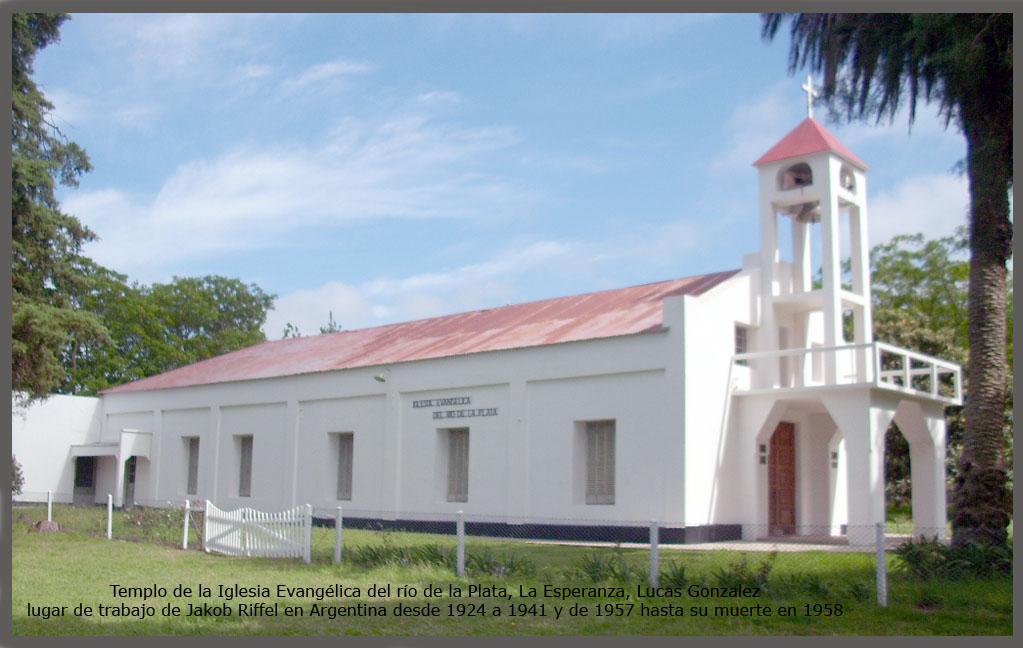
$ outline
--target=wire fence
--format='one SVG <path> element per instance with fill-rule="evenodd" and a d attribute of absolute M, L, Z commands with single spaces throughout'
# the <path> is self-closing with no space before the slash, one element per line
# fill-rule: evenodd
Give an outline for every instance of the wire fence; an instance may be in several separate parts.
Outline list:
<path fill-rule="evenodd" d="M 313 564 L 335 564 L 343 568 L 366 569 L 388 566 L 424 568 L 466 579 L 487 580 L 540 578 L 549 582 L 620 583 L 657 592 L 712 593 L 730 592 L 730 596 L 749 596 L 767 592 L 777 595 L 805 595 L 824 602 L 851 599 L 887 606 L 889 585 L 923 579 L 992 578 L 1011 575 L 1012 548 L 950 548 L 948 527 L 894 533 L 883 524 L 867 526 L 778 526 L 724 525 L 693 528 L 676 521 L 489 517 L 461 513 L 405 514 L 306 506 L 294 508 L 294 518 L 283 518 L 284 512 L 261 512 L 239 517 L 231 533 L 244 533 L 244 519 L 259 525 L 264 549 L 258 555 L 277 555 L 266 539 L 268 521 L 281 520 L 301 531 L 288 535 L 288 543 L 305 545 L 290 554 Z M 114 508 L 112 495 L 105 504 L 73 507 L 69 493 L 49 493 L 42 504 L 16 505 L 14 519 L 31 529 L 62 531 L 197 550 L 204 550 L 204 535 L 209 538 L 207 512 L 217 510 L 202 500 L 145 502 L 123 509 Z M 252 546 L 239 534 L 237 542 Z"/>

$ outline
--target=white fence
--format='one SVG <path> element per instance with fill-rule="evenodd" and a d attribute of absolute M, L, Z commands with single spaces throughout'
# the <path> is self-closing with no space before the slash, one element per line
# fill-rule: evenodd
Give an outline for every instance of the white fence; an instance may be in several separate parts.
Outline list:
<path fill-rule="evenodd" d="M 301 557 L 308 564 L 311 560 L 311 543 L 312 509 L 310 505 L 299 506 L 285 511 L 273 513 L 259 511 L 249 508 L 242 508 L 231 511 L 221 510 L 207 499 L 206 503 L 203 546 L 206 552 L 216 552 L 235 556 L 280 558 Z"/>

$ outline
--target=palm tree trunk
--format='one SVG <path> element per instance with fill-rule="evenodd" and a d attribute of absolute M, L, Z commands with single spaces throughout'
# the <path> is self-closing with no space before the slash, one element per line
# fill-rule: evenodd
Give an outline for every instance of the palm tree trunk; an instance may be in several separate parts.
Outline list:
<path fill-rule="evenodd" d="M 954 497 L 953 544 L 959 546 L 972 542 L 1001 545 L 1006 541 L 1010 504 L 1003 458 L 1004 442 L 1004 412 L 1007 371 L 1006 344 L 1007 261 L 1011 253 L 1012 226 L 1009 217 L 1008 191 L 1011 181 L 1011 160 L 1008 148 L 1011 136 L 1005 138 L 1004 127 L 989 115 L 962 115 L 967 142 L 967 156 L 971 203 L 970 209 L 969 348 L 966 413 L 966 430 Z"/>

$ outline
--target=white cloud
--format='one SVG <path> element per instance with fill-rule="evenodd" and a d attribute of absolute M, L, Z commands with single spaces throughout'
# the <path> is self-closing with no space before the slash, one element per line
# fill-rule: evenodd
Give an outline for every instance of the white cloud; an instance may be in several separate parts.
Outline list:
<path fill-rule="evenodd" d="M 642 265 L 648 268 L 674 267 L 681 253 L 702 243 L 706 238 L 700 226 L 688 221 L 677 221 L 633 230 L 626 236 L 612 234 L 602 240 L 541 240 L 504 249 L 485 261 L 406 277 L 380 277 L 355 285 L 331 281 L 317 288 L 299 290 L 279 298 L 263 329 L 269 338 L 279 338 L 286 322 L 296 323 L 304 334 L 315 334 L 327 320 L 328 311 L 333 311 L 335 320 L 347 329 L 425 318 L 525 301 L 523 287 L 537 282 L 538 278 L 587 276 L 585 284 L 600 283 L 605 270 Z"/>
<path fill-rule="evenodd" d="M 445 106 L 456 105 L 462 102 L 462 97 L 459 93 L 452 91 L 437 90 L 419 94 L 416 98 L 417 102 L 426 106 Z"/>
<path fill-rule="evenodd" d="M 288 20 L 286 14 L 230 13 L 162 13 L 158 14 L 118 14 L 104 17 L 96 29 L 98 38 L 109 47 L 120 49 L 141 75 L 163 77 L 170 75 L 194 76 L 217 73 L 217 61 L 239 54 L 247 58 L 263 47 L 256 33 L 261 27 L 278 29 L 282 20 Z"/>
<path fill-rule="evenodd" d="M 388 322 L 405 321 L 491 306 L 512 297 L 514 281 L 528 273 L 559 266 L 574 257 L 573 244 L 556 241 L 539 241 L 520 249 L 509 248 L 484 262 L 401 278 L 381 277 L 356 286 L 333 281 L 316 288 L 295 291 L 278 299 L 263 328 L 268 337 L 279 338 L 286 323 L 292 322 L 305 334 L 315 334 L 327 321 L 329 311 L 344 329 L 358 328 Z"/>
<path fill-rule="evenodd" d="M 268 313 L 267 321 L 263 328 L 268 338 L 275 339 L 279 338 L 287 323 L 293 324 L 305 335 L 318 334 L 320 326 L 327 324 L 329 315 L 332 314 L 335 322 L 346 328 L 351 328 L 351 322 L 364 322 L 384 313 L 376 309 L 358 289 L 340 282 L 328 282 L 322 286 L 312 289 L 295 291 L 276 300 L 274 309 Z"/>
<path fill-rule="evenodd" d="M 362 62 L 340 59 L 310 66 L 294 77 L 285 80 L 282 84 L 284 90 L 290 92 L 296 92 L 313 86 L 322 85 L 355 75 L 363 74 L 375 70 L 376 66 Z"/>
<path fill-rule="evenodd" d="M 952 234 L 957 226 L 967 224 L 969 204 L 968 185 L 965 177 L 948 174 L 931 174 L 907 178 L 893 189 L 876 195 L 870 200 L 868 214 L 871 246 L 888 241 L 895 235 L 922 233 L 928 238 L 935 238 Z"/>
<path fill-rule="evenodd" d="M 137 276 L 152 276 L 156 268 L 171 266 L 183 260 L 274 245 L 290 234 L 319 225 L 340 226 L 360 220 L 379 218 L 453 218 L 493 216 L 517 212 L 531 203 L 530 193 L 504 179 L 474 170 L 481 155 L 512 147 L 519 140 L 511 130 L 495 127 L 467 128 L 438 123 L 422 117 L 404 115 L 378 122 L 347 119 L 314 146 L 268 144 L 230 151 L 213 158 L 196 160 L 180 165 L 153 197 L 130 196 L 112 189 L 73 194 L 64 205 L 104 238 L 87 249 L 98 261 Z"/>
<path fill-rule="evenodd" d="M 160 114 L 160 109 L 151 105 L 127 105 L 119 108 L 114 111 L 112 116 L 117 123 L 126 128 L 136 130 L 146 130 L 153 126 Z"/>
<path fill-rule="evenodd" d="M 884 119 L 877 123 L 873 119 L 859 120 L 830 127 L 843 143 L 854 150 L 866 144 L 882 140 L 905 140 L 910 137 L 915 139 L 926 138 L 945 138 L 959 142 L 963 140 L 954 121 L 946 127 L 944 118 L 939 115 L 936 106 L 921 103 L 917 104 L 915 120 L 911 126 L 908 120 L 909 108 L 904 102 L 892 120 Z"/>
<path fill-rule="evenodd" d="M 86 98 L 62 88 L 43 88 L 44 94 L 54 107 L 49 114 L 49 118 L 62 130 L 68 129 L 82 123 L 91 117 L 93 112 L 92 102 Z"/>
<path fill-rule="evenodd" d="M 486 281 L 536 268 L 554 259 L 563 258 L 572 251 L 572 244 L 554 241 L 541 241 L 530 245 L 519 251 L 508 251 L 486 262 L 463 266 L 451 271 L 436 273 L 424 273 L 399 280 L 379 279 L 366 284 L 365 289 L 368 295 L 393 297 L 425 290 L 447 289 L 453 286 L 462 286 Z"/>
<path fill-rule="evenodd" d="M 748 172 L 750 165 L 779 140 L 794 124 L 792 120 L 792 82 L 787 80 L 773 85 L 750 102 L 742 104 L 735 108 L 726 125 L 725 138 L 727 142 L 720 153 L 710 161 L 710 171 L 716 174 L 728 175 Z"/>

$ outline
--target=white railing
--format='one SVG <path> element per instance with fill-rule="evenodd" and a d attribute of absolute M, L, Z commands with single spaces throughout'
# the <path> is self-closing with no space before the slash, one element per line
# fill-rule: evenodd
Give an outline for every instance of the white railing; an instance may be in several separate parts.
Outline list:
<path fill-rule="evenodd" d="M 301 557 L 307 564 L 311 558 L 311 533 L 312 513 L 310 505 L 299 506 L 285 511 L 272 513 L 259 511 L 249 508 L 242 508 L 230 511 L 220 509 L 207 500 L 204 521 L 204 548 L 206 552 L 213 551 L 235 556 L 280 558 Z"/>
<path fill-rule="evenodd" d="M 737 392 L 757 392 L 774 390 L 843 385 L 868 385 L 933 399 L 953 405 L 962 405 L 962 383 L 961 368 L 958 364 L 881 342 L 875 342 L 827 347 L 820 346 L 738 354 L 732 360 Z"/>

